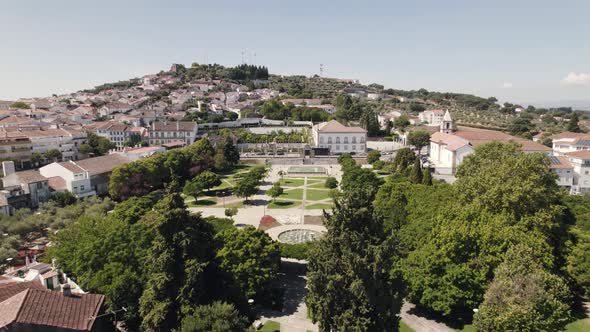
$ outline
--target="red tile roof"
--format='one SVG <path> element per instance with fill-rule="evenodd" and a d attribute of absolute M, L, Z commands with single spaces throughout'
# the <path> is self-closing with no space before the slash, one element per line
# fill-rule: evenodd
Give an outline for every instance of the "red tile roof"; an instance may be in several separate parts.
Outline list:
<path fill-rule="evenodd" d="M 335 120 L 330 121 L 321 123 L 317 125 L 318 132 L 325 133 L 366 133 L 365 129 L 358 127 L 347 127 Z"/>
<path fill-rule="evenodd" d="M 43 327 L 53 327 L 83 331 L 90 331 L 105 299 L 104 295 L 90 294 L 74 294 L 65 297 L 62 292 L 50 291 L 32 283 L 18 283 L 9 285 L 5 284 L 0 285 L 0 289 L 14 294 L 0 302 L 0 329 L 5 328 L 13 324 L 28 324 Z"/>
<path fill-rule="evenodd" d="M 576 151 L 564 153 L 568 156 L 579 159 L 590 159 L 590 150 L 579 150 L 581 151 Z"/>

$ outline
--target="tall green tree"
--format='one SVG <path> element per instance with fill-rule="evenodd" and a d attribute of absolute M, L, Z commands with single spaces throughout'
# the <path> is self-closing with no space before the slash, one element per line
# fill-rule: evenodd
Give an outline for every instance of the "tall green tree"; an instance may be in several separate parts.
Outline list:
<path fill-rule="evenodd" d="M 572 116 L 571 116 L 567 126 L 567 130 L 570 132 L 577 132 L 575 133 L 581 132 L 581 128 L 579 126 L 579 117 L 578 113 L 574 112 L 573 111 Z"/>
<path fill-rule="evenodd" d="M 146 282 L 146 286 L 140 299 L 140 313 L 143 319 L 141 328 L 146 331 L 158 331 L 167 330 L 179 327 L 183 313 L 187 313 L 196 304 L 203 303 L 206 294 L 205 271 L 214 254 L 212 245 L 213 239 L 213 232 L 211 226 L 202 220 L 200 215 L 190 215 L 185 206 L 182 198 L 177 192 L 170 192 L 155 205 L 154 209 L 144 217 L 144 222 L 154 229 L 155 235 L 147 259 L 150 263 L 148 267 L 149 277 Z"/>
<path fill-rule="evenodd" d="M 423 172 L 421 166 L 421 164 L 419 158 L 415 158 L 415 159 L 410 175 L 410 179 L 413 183 L 417 183 L 417 184 L 422 182 Z"/>
<path fill-rule="evenodd" d="M 400 275 L 393 269 L 397 261 L 397 240 L 394 234 L 384 231 L 383 221 L 373 216 L 371 205 L 366 203 L 364 197 L 372 195 L 368 187 L 357 187 L 346 191 L 335 203 L 334 215 L 326 215 L 327 233 L 314 245 L 309 256 L 308 275 L 308 286 L 309 290 L 306 300 L 312 320 L 319 323 L 320 331 L 398 331 L 399 314 L 403 297 L 403 283 Z"/>
<path fill-rule="evenodd" d="M 254 297 L 263 292 L 268 288 L 270 284 L 278 275 L 280 264 L 280 249 L 278 243 L 274 242 L 264 231 L 256 230 L 252 225 L 240 230 L 234 227 L 223 231 L 217 234 L 215 238 L 218 248 L 216 257 L 219 263 L 219 266 L 233 276 L 242 292 L 249 298 Z"/>
<path fill-rule="evenodd" d="M 273 184 L 273 186 L 268 190 L 267 190 L 266 194 L 272 198 L 275 199 L 275 198 L 280 196 L 283 192 L 283 188 L 280 186 L 280 182 L 278 181 Z"/>
<path fill-rule="evenodd" d="M 547 271 L 539 261 L 535 252 L 529 247 L 522 245 L 517 245 L 512 247 L 506 252 L 504 260 L 496 269 L 494 279 L 487 291 L 483 302 L 474 318 L 474 326 L 479 331 L 561 331 L 571 319 L 570 308 L 571 294 L 565 282 L 559 277 Z"/>
<path fill-rule="evenodd" d="M 213 187 L 217 186 L 221 184 L 221 181 L 218 175 L 211 171 L 207 170 L 201 173 L 195 177 L 194 181 L 200 183 L 205 189 L 209 190 Z"/>
<path fill-rule="evenodd" d="M 248 325 L 248 321 L 246 317 L 241 314 L 232 304 L 217 301 L 210 304 L 197 306 L 192 314 L 182 319 L 181 332 L 241 332 L 245 331 Z"/>
<path fill-rule="evenodd" d="M 428 146 L 430 143 L 430 134 L 428 131 L 424 130 L 414 130 L 409 133 L 408 138 L 408 142 L 409 144 L 414 146 L 418 152 L 419 153 L 421 152 L 423 147 Z"/>

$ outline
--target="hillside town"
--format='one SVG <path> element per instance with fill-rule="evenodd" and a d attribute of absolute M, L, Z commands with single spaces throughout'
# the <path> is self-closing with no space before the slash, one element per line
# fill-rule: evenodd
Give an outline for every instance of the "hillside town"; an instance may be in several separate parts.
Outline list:
<path fill-rule="evenodd" d="M 590 293 L 588 261 L 590 193 L 590 118 L 582 111 L 565 108 L 543 109 L 465 94 L 415 90 L 394 90 L 375 83 L 365 85 L 355 79 L 269 74 L 267 67 L 243 63 L 235 67 L 194 63 L 189 66 L 174 64 L 166 71 L 66 94 L 0 101 L 0 330 L 15 331 L 317 331 L 513 331 L 498 312 L 513 310 L 517 321 L 536 321 L 529 331 L 559 331 L 569 324 L 587 324 L 580 315 Z"/>

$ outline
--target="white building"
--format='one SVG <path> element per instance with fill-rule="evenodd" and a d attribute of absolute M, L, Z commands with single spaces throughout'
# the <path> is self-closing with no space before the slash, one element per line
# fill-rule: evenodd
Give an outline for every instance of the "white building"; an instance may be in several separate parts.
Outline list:
<path fill-rule="evenodd" d="M 513 142 L 521 144 L 523 153 L 532 153 L 537 152 L 549 155 L 551 153 L 551 149 L 539 143 L 513 136 L 497 131 L 466 127 L 462 127 L 456 128 L 448 110 L 443 117 L 440 127 L 440 131 L 431 135 L 429 158 L 435 169 L 435 173 L 451 175 L 455 174 L 457 167 L 461 164 L 465 157 L 472 153 L 477 146 L 491 142 L 496 141 L 504 143 L 511 143 Z"/>
<path fill-rule="evenodd" d="M 189 145 L 195 142 L 198 130 L 198 126 L 196 122 L 178 121 L 174 122 L 153 122 L 149 131 L 149 145 L 159 145 L 179 141 L 183 141 L 185 145 Z"/>
<path fill-rule="evenodd" d="M 588 150 L 590 147 L 590 134 L 580 133 L 565 132 L 563 133 L 557 134 L 551 137 L 552 138 L 554 154 L 559 155 L 563 155 L 569 152 L 578 151 Z"/>
<path fill-rule="evenodd" d="M 421 122 L 426 123 L 431 126 L 440 126 L 440 125 L 443 120 L 445 113 L 443 110 L 428 110 L 419 113 L 419 118 Z"/>
<path fill-rule="evenodd" d="M 328 148 L 331 154 L 352 153 L 366 153 L 366 144 L 367 132 L 365 129 L 358 127 L 348 127 L 341 124 L 335 120 L 331 120 L 331 121 L 318 124 L 312 127 L 312 133 L 314 145 L 315 147 Z"/>
<path fill-rule="evenodd" d="M 571 188 L 571 194 L 578 194 L 590 192 L 590 150 L 582 150 L 580 151 L 569 152 L 565 154 L 573 168 L 573 182 Z"/>
<path fill-rule="evenodd" d="M 568 158 L 563 156 L 550 156 L 550 170 L 557 175 L 558 179 L 556 180 L 558 185 L 565 188 L 569 190 L 572 188 L 574 181 L 575 174 L 574 167 Z"/>

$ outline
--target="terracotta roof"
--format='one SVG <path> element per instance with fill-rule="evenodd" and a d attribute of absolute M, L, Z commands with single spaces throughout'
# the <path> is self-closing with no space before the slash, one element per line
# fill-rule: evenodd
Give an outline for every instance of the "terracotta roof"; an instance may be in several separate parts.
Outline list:
<path fill-rule="evenodd" d="M 569 161 L 568 158 L 561 156 L 550 156 L 550 166 L 548 166 L 552 169 L 572 169 L 573 167 Z"/>
<path fill-rule="evenodd" d="M 90 176 L 111 172 L 115 168 L 122 165 L 131 162 L 128 158 L 118 154 L 111 154 L 103 156 L 76 161 L 77 165 L 88 172 Z"/>
<path fill-rule="evenodd" d="M 20 171 L 9 175 L 6 177 L 14 176 L 18 176 L 19 179 L 21 183 L 25 183 L 26 184 L 38 182 L 47 181 L 47 178 L 46 178 L 37 171 L 33 170 L 28 170 L 24 171 Z"/>
<path fill-rule="evenodd" d="M 5 300 L 0 303 L 0 328 L 6 328 L 13 324 L 26 324 L 35 325 L 39 327 L 51 327 L 83 331 L 90 331 L 104 301 L 104 296 L 95 294 L 73 294 L 70 296 L 64 296 L 63 293 L 30 287 L 20 291 L 11 297 Z"/>
<path fill-rule="evenodd" d="M 571 140 L 580 139 L 590 139 L 590 134 L 584 133 L 565 132 L 561 132 L 563 133 L 556 134 L 550 137 L 554 140 L 561 139 L 573 139 Z"/>
<path fill-rule="evenodd" d="M 447 145 L 447 149 L 451 151 L 455 151 L 465 146 L 469 146 L 470 142 L 467 140 L 457 136 L 440 132 L 435 132 L 431 137 L 431 142 Z"/>
<path fill-rule="evenodd" d="M 58 163 L 60 165 L 70 171 L 76 174 L 80 173 L 84 173 L 85 170 L 78 166 L 75 162 L 71 161 L 67 161 Z"/>
<path fill-rule="evenodd" d="M 67 187 L 64 179 L 58 176 L 54 176 L 56 177 L 49 177 L 48 180 L 48 184 L 51 189 L 59 192 L 67 190 Z"/>
<path fill-rule="evenodd" d="M 564 153 L 568 156 L 579 159 L 590 159 L 590 150 L 579 150 L 581 151 L 576 151 Z"/>
<path fill-rule="evenodd" d="M 529 140 L 512 136 L 502 132 L 498 131 L 460 126 L 458 131 L 452 134 L 461 137 L 469 141 L 473 146 L 477 146 L 494 141 L 506 143 L 516 142 L 522 144 L 522 150 L 527 152 L 538 151 L 551 151 L 551 148 L 548 147 L 536 142 Z"/>
<path fill-rule="evenodd" d="M 197 122 L 179 121 L 175 121 L 173 122 L 153 122 L 151 129 L 153 131 L 193 131 L 197 129 Z"/>
<path fill-rule="evenodd" d="M 330 121 L 321 123 L 316 125 L 318 132 L 325 133 L 366 133 L 366 130 L 360 127 L 348 127 L 343 125 L 334 119 Z"/>
<path fill-rule="evenodd" d="M 13 282 L 9 283 L 0 283 L 0 303 L 11 297 L 29 288 L 44 289 L 44 287 L 38 282 Z"/>
<path fill-rule="evenodd" d="M 164 147 L 169 148 L 178 147 L 182 147 L 186 145 L 187 144 L 183 141 L 177 140 L 168 143 L 160 144 Z"/>

